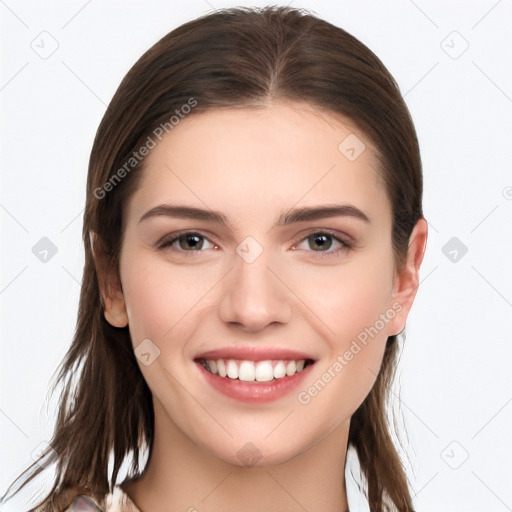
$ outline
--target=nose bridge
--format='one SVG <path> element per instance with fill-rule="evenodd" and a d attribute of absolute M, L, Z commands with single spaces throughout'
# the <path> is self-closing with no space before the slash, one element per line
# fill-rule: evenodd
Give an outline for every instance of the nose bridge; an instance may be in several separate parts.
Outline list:
<path fill-rule="evenodd" d="M 286 291 L 269 267 L 274 267 L 270 250 L 265 250 L 253 237 L 248 237 L 237 247 L 234 259 L 234 267 L 225 288 L 220 308 L 221 319 L 225 322 L 239 324 L 250 330 L 259 330 L 272 323 L 285 323 L 289 321 L 292 309 L 290 298 L 286 296 Z"/>

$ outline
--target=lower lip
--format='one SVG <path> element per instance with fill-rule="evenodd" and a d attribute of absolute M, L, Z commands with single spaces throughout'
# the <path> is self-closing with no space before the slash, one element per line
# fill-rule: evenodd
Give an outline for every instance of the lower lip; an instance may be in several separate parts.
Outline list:
<path fill-rule="evenodd" d="M 239 401 L 249 403 L 267 403 L 276 400 L 285 396 L 291 392 L 305 379 L 313 365 L 309 364 L 305 369 L 293 375 L 267 382 L 248 382 L 226 377 L 221 377 L 206 370 L 201 363 L 196 363 L 200 371 L 206 380 L 212 387 L 226 396 Z"/>

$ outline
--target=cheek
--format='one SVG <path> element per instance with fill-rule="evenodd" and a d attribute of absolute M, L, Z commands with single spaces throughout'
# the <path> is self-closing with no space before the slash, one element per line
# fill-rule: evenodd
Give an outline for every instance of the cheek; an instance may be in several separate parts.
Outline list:
<path fill-rule="evenodd" d="M 330 340 L 332 345 L 342 350 L 347 341 L 356 338 L 361 332 L 377 323 L 378 330 L 387 333 L 390 319 L 382 326 L 378 319 L 390 309 L 393 281 L 393 266 L 392 259 L 379 263 L 367 258 L 361 258 L 350 265 L 342 265 L 338 267 L 306 267 L 288 281 L 293 283 L 293 288 L 301 302 L 310 310 L 309 316 L 321 330 L 325 338 Z"/>
<path fill-rule="evenodd" d="M 315 375 L 315 379 L 320 379 L 319 388 L 326 384 L 332 392 L 323 394 L 322 400 L 333 400 L 338 404 L 336 396 L 343 396 L 347 409 L 339 412 L 342 417 L 344 413 L 351 414 L 369 392 L 379 371 L 386 344 L 396 312 L 391 305 L 393 278 L 393 261 L 390 257 L 380 258 L 380 263 L 362 257 L 357 264 L 319 269 L 312 269 L 310 276 L 306 270 L 294 283 L 297 294 L 308 307 L 303 310 L 327 344 L 328 355 Z"/>
<path fill-rule="evenodd" d="M 189 315 L 193 315 L 194 309 L 200 305 L 201 299 L 205 297 L 212 288 L 219 277 L 207 268 L 179 266 L 174 267 L 160 258 L 154 258 L 151 254 L 128 254 L 121 269 L 123 288 L 129 322 L 129 326 L 133 344 L 136 345 L 148 337 L 158 345 L 174 335 L 186 322 Z M 137 265 L 129 263 L 137 261 Z"/>

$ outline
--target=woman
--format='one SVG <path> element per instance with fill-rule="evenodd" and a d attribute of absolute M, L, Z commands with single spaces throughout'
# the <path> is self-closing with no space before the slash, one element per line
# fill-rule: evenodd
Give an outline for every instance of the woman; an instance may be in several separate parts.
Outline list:
<path fill-rule="evenodd" d="M 395 82 L 377 57 L 350 34 L 301 10 L 274 8 L 221 10 L 178 27 L 147 51 L 123 79 L 100 125 L 91 154 L 83 230 L 86 258 L 76 334 L 58 377 L 66 386 L 51 447 L 19 478 L 29 482 L 47 463 L 58 462 L 55 486 L 36 510 L 158 511 L 163 510 L 300 510 L 345 511 L 349 507 L 344 476 L 348 447 L 357 452 L 371 511 L 414 509 L 405 475 L 388 429 L 386 403 L 396 361 L 398 341 L 417 290 L 419 270 L 426 244 L 427 226 L 422 214 L 421 162 L 414 127 Z M 122 464 L 130 464 L 127 479 L 117 482 Z"/>

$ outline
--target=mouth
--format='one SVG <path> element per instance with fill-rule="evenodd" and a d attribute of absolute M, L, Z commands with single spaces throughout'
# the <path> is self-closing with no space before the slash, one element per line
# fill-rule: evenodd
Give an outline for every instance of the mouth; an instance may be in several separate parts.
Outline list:
<path fill-rule="evenodd" d="M 211 389 L 231 399 L 250 404 L 261 404 L 284 398 L 293 392 L 309 375 L 316 361 L 310 354 L 285 347 L 241 344 L 222 347 L 196 354 L 194 361 L 204 383 Z"/>
<path fill-rule="evenodd" d="M 205 384 L 211 389 L 230 399 L 249 404 L 255 405 L 269 403 L 279 399 L 284 399 L 300 386 L 310 373 L 316 361 L 309 355 L 305 353 L 278 347 L 262 347 L 240 346 L 227 347 L 209 351 L 197 355 L 194 361 Z"/>
<path fill-rule="evenodd" d="M 314 364 L 314 360 L 309 358 L 293 360 L 285 360 L 273 359 L 258 361 L 220 358 L 214 359 L 196 358 L 195 362 L 200 364 L 206 371 L 221 378 L 246 382 L 271 382 L 291 377 L 304 371 L 305 369 Z"/>

